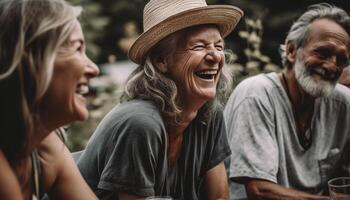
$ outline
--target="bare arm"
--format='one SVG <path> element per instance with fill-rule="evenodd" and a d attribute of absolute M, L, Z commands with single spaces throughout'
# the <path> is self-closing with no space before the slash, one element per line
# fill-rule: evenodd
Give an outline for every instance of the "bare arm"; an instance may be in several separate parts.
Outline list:
<path fill-rule="evenodd" d="M 14 200 L 18 200 L 23 199 L 21 189 L 16 176 L 2 151 L 0 151 L 0 199 Z"/>
<path fill-rule="evenodd" d="M 322 196 L 314 195 L 299 191 L 287 188 L 271 182 L 263 180 L 251 179 L 250 179 L 245 182 L 245 185 L 247 193 L 249 199 L 260 200 L 260 199 L 267 200 L 281 200 L 279 199 L 288 200 L 328 200 L 331 198 L 324 196 Z"/>
<path fill-rule="evenodd" d="M 223 162 L 222 162 L 216 166 L 208 171 L 207 170 L 205 181 L 205 189 L 207 193 L 206 195 L 208 200 L 226 199 L 229 200 L 228 183 L 225 167 Z"/>
<path fill-rule="evenodd" d="M 56 134 L 52 133 L 46 138 L 44 140 L 40 148 L 40 155 L 43 159 L 44 164 L 43 169 L 46 182 L 46 187 L 49 192 L 50 199 L 65 199 L 69 200 L 80 199 L 87 199 L 85 200 L 98 199 L 89 187 L 81 175 L 69 151 Z"/>

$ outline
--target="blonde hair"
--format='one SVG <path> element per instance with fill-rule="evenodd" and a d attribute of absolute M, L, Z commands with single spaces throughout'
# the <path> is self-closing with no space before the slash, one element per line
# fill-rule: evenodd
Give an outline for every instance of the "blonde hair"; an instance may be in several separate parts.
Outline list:
<path fill-rule="evenodd" d="M 2 133 L 0 137 L 0 147 L 5 153 L 10 162 L 16 162 L 25 156 L 31 137 L 34 137 L 40 123 L 38 115 L 38 110 L 40 102 L 46 91 L 52 78 L 54 63 L 57 54 L 58 48 L 64 44 L 73 30 L 75 21 L 81 12 L 81 8 L 72 6 L 63 0 L 2 0 L 0 3 L 0 26 L 2 30 L 0 32 L 0 91 L 5 94 L 0 105 L 2 119 L 0 123 L 0 129 Z"/>

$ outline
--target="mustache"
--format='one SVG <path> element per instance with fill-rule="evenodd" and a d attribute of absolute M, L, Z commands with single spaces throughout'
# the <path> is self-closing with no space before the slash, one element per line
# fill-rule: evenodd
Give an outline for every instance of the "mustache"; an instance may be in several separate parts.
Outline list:
<path fill-rule="evenodd" d="M 308 70 L 310 75 L 310 73 L 315 73 L 320 75 L 321 76 L 325 79 L 333 82 L 338 80 L 342 72 L 342 71 L 338 66 L 335 70 L 330 68 L 330 67 L 323 65 L 319 65 L 317 66 L 310 66 L 309 70 Z"/>

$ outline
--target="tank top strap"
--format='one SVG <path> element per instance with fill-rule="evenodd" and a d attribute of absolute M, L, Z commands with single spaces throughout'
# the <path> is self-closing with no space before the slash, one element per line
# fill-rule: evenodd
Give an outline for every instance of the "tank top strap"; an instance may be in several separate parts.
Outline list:
<path fill-rule="evenodd" d="M 37 199 L 40 200 L 42 196 L 41 186 L 40 182 L 41 172 L 41 167 L 38 152 L 36 149 L 32 152 L 31 157 L 32 164 L 33 178 L 33 188 L 34 194 L 33 199 Z"/>
<path fill-rule="evenodd" d="M 64 127 L 61 127 L 55 130 L 56 135 L 60 138 L 63 143 L 66 144 L 65 130 Z"/>
<path fill-rule="evenodd" d="M 40 179 L 42 172 L 39 156 L 37 149 L 35 149 L 31 154 L 32 167 L 33 175 L 33 181 L 32 179 L 33 185 L 33 189 L 34 193 L 33 196 L 33 200 L 38 200 L 42 199 L 43 195 L 42 186 L 40 183 Z M 64 144 L 66 140 L 65 137 L 65 132 L 64 128 L 59 128 L 55 130 L 55 132 L 62 141 Z"/>

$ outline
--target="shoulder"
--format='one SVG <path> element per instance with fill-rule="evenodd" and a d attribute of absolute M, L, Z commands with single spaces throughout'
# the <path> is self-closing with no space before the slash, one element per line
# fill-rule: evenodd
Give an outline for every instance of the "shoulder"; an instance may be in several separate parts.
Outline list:
<path fill-rule="evenodd" d="M 70 153 L 66 146 L 56 134 L 56 133 L 52 132 L 41 142 L 37 149 L 38 151 L 40 163 L 41 164 L 43 185 L 45 190 L 46 191 L 50 190 L 51 186 L 55 183 L 56 179 L 60 173 L 61 167 L 68 160 L 66 159 L 70 157 Z"/>
<path fill-rule="evenodd" d="M 154 104 L 152 102 L 143 100 L 130 100 L 132 101 L 124 102 L 122 103 L 117 105 L 105 116 L 104 120 L 116 121 L 134 116 L 148 116 L 152 118 L 161 118 L 158 110 Z"/>
<path fill-rule="evenodd" d="M 331 95 L 328 97 L 325 98 L 331 100 L 341 103 L 342 103 L 349 107 L 350 105 L 350 89 L 345 86 L 340 84 L 336 84 L 335 88 Z"/>
<path fill-rule="evenodd" d="M 277 87 L 278 77 L 279 76 L 275 73 L 271 73 L 267 74 L 261 74 L 250 77 L 246 79 L 239 83 L 235 89 L 234 93 L 240 92 L 238 93 L 243 94 L 244 94 L 248 96 L 254 96 L 258 95 L 267 91 L 270 91 Z"/>
<path fill-rule="evenodd" d="M 217 111 L 213 111 L 209 119 L 209 124 L 221 124 L 219 123 L 223 122 L 224 118 L 223 115 L 223 111 L 221 110 L 215 110 Z"/>
<path fill-rule="evenodd" d="M 149 101 L 138 100 L 134 100 L 129 102 L 123 103 L 121 104 L 119 109 L 120 113 L 120 120 L 124 125 L 124 126 L 128 128 L 145 130 L 160 131 L 163 127 L 164 126 L 162 118 L 158 110 L 153 103 Z"/>
<path fill-rule="evenodd" d="M 225 115 L 229 114 L 238 107 L 242 106 L 246 107 L 247 111 L 253 106 L 259 106 L 263 108 L 268 109 L 272 107 L 274 99 L 277 97 L 281 96 L 281 87 L 279 79 L 277 73 L 271 73 L 267 74 L 260 74 L 246 79 L 239 83 L 230 97 L 226 105 L 225 110 Z"/>
<path fill-rule="evenodd" d="M 66 150 L 66 146 L 56 134 L 57 133 L 52 132 L 41 142 L 37 149 L 41 160 L 42 160 L 55 163 L 56 160 L 57 162 L 57 158 L 60 158 L 62 154 L 63 153 L 61 152 Z"/>
<path fill-rule="evenodd" d="M 16 175 L 7 159 L 2 150 L 0 150 L 0 199 L 22 199 L 22 192 Z"/>
<path fill-rule="evenodd" d="M 97 131 L 100 129 L 106 129 L 113 132 L 124 129 L 130 129 L 134 130 L 141 129 L 156 129 L 160 130 L 164 126 L 163 121 L 159 112 L 155 105 L 148 101 L 138 100 L 133 100 L 131 101 L 122 103 L 113 108 L 104 118 L 98 126 Z"/>
<path fill-rule="evenodd" d="M 146 140 L 152 140 L 154 139 L 159 140 L 159 138 L 163 137 L 162 135 L 165 131 L 164 123 L 157 108 L 149 101 L 137 100 L 132 100 L 134 101 L 125 102 L 118 105 L 109 112 L 100 123 L 94 133 L 93 137 L 98 144 L 101 140 L 108 141 L 108 143 L 118 140 L 122 139 L 131 140 L 129 141 L 135 140 L 135 142 L 145 139 Z"/>
<path fill-rule="evenodd" d="M 96 199 L 96 197 L 84 180 L 79 171 L 76 164 L 73 159 L 69 150 L 61 140 L 55 133 L 52 133 L 44 139 L 41 143 L 37 149 L 38 150 L 41 169 L 40 186 L 45 193 L 49 194 L 50 199 Z"/>

